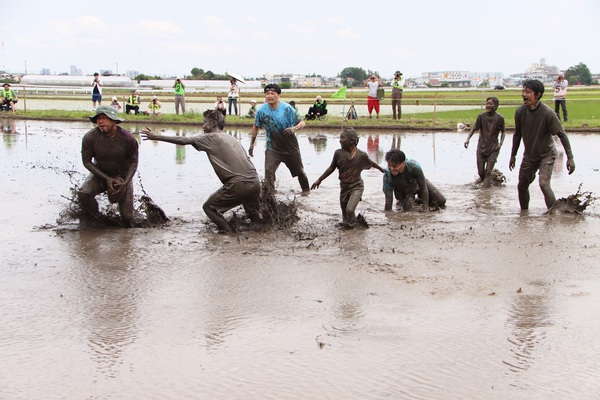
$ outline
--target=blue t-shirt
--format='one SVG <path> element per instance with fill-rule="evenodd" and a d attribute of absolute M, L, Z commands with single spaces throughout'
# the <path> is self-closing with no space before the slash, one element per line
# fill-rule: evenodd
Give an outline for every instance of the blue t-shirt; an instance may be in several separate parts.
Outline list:
<path fill-rule="evenodd" d="M 291 153 L 299 151 L 299 146 L 295 134 L 287 135 L 283 134 L 284 130 L 292 127 L 298 124 L 301 120 L 295 109 L 287 103 L 280 101 L 279 106 L 274 110 L 266 103 L 261 106 L 256 113 L 254 125 L 259 128 L 264 128 L 266 132 L 266 137 L 267 141 L 266 146 L 268 150 L 283 153 Z"/>

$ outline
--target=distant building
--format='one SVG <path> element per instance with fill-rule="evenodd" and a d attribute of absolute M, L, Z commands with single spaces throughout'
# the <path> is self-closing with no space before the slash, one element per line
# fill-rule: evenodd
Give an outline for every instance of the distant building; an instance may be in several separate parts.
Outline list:
<path fill-rule="evenodd" d="M 82 71 L 81 69 L 76 67 L 75 65 L 71 65 L 70 68 L 70 75 L 74 76 L 78 76 L 82 75 Z"/>
<path fill-rule="evenodd" d="M 546 83 L 549 83 L 554 81 L 559 73 L 560 73 L 560 69 L 556 66 L 548 65 L 545 58 L 541 58 L 540 63 L 534 63 L 523 73 L 514 74 L 510 75 L 509 80 L 516 85 L 520 85 L 521 82 L 526 79 L 536 79 Z"/>
<path fill-rule="evenodd" d="M 440 87 L 444 86 L 453 87 L 476 87 L 485 84 L 488 86 L 492 87 L 496 85 L 502 85 L 504 80 L 502 72 L 481 72 L 459 71 L 437 71 L 435 72 L 426 72 L 422 73 L 422 77 L 419 81 L 430 85 L 434 87 Z"/>
<path fill-rule="evenodd" d="M 46 68 L 42 68 L 40 72 L 41 75 L 50 75 L 50 69 Z"/>
<path fill-rule="evenodd" d="M 80 76 L 58 75 L 37 75 L 29 74 L 21 77 L 21 84 L 31 86 L 56 86 L 79 87 L 90 87 L 93 77 L 91 76 Z M 128 77 L 118 76 L 103 76 L 101 78 L 102 82 L 105 87 L 133 87 L 135 82 Z"/>

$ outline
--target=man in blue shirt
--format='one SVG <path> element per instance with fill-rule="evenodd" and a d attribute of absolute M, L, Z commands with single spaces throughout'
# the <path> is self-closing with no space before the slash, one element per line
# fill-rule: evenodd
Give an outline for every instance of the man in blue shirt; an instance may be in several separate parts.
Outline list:
<path fill-rule="evenodd" d="M 264 128 L 266 132 L 265 173 L 265 191 L 273 196 L 276 172 L 282 162 L 286 165 L 293 177 L 297 177 L 304 195 L 310 192 L 308 179 L 303 166 L 299 145 L 295 132 L 303 128 L 306 124 L 301 119 L 294 108 L 287 103 L 280 100 L 281 90 L 277 84 L 269 84 L 264 87 L 265 103 L 257 110 L 248 154 L 253 158 L 254 147 L 259 128 Z"/>

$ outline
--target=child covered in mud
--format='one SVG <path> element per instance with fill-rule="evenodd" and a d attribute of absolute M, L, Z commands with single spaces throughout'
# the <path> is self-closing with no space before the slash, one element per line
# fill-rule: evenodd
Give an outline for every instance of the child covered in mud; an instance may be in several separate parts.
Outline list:
<path fill-rule="evenodd" d="M 475 123 L 469 132 L 466 141 L 463 143 L 466 150 L 469 145 L 469 141 L 476 131 L 480 131 L 476 156 L 477 157 L 477 168 L 480 179 L 484 188 L 491 187 L 492 172 L 497 161 L 498 156 L 505 137 L 505 123 L 503 115 L 496 112 L 499 105 L 499 100 L 495 97 L 488 97 L 486 100 L 486 112 L 480 114 L 477 118 Z M 497 139 L 500 133 L 500 140 Z"/>
<path fill-rule="evenodd" d="M 261 187 L 259 177 L 255 168 L 244 149 L 236 138 L 222 131 L 224 124 L 224 117 L 219 110 L 208 110 L 204 112 L 203 134 L 190 137 L 171 137 L 153 133 L 148 127 L 140 133 L 144 140 L 157 140 L 179 145 L 192 145 L 197 151 L 205 151 L 216 174 L 224 185 L 209 197 L 203 205 L 203 209 L 206 214 L 217 226 L 221 233 L 228 232 L 232 230 L 222 213 L 241 204 L 252 222 L 261 223 L 262 221 L 259 215 L 260 195 Z"/>
<path fill-rule="evenodd" d="M 386 171 L 375 162 L 370 159 L 367 153 L 357 148 L 358 137 L 354 129 L 350 127 L 345 129 L 341 132 L 339 141 L 342 148 L 335 151 L 331 164 L 317 180 L 312 184 L 311 189 L 313 190 L 319 187 L 322 181 L 328 177 L 336 168 L 339 170 L 340 190 L 340 203 L 343 219 L 343 226 L 347 228 L 353 228 L 356 224 L 357 219 L 355 213 L 357 205 L 361 201 L 364 190 L 364 183 L 361 177 L 362 170 L 369 169 L 373 167 L 384 173 Z"/>

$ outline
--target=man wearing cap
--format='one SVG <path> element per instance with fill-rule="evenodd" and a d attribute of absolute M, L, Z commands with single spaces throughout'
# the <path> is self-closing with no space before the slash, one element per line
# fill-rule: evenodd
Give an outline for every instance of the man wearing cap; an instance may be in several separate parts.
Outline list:
<path fill-rule="evenodd" d="M 139 95 L 137 90 L 133 90 L 131 95 L 127 98 L 126 103 L 126 114 L 130 114 L 131 110 L 132 112 L 133 110 L 136 115 L 139 113 L 139 108 L 141 101 L 141 99 Z"/>
<path fill-rule="evenodd" d="M 144 113 L 147 115 L 151 115 L 149 114 L 156 115 L 161 115 L 161 103 L 156 95 L 154 95 L 151 101 L 148 106 L 148 110 Z"/>
<path fill-rule="evenodd" d="M 190 137 L 180 137 L 164 136 L 154 133 L 148 128 L 140 133 L 145 140 L 157 140 L 179 145 L 190 145 L 199 151 L 205 151 L 212 166 L 223 186 L 209 197 L 203 205 L 203 209 L 208 217 L 216 224 L 220 232 L 229 232 L 231 228 L 225 219 L 222 213 L 242 204 L 251 221 L 257 223 L 261 222 L 259 214 L 260 180 L 255 168 L 244 149 L 236 138 L 222 131 L 224 124 L 224 116 L 217 110 L 208 110 L 204 112 L 203 134 Z"/>
<path fill-rule="evenodd" d="M 246 118 L 255 118 L 256 114 L 256 109 L 257 101 L 253 99 L 250 103 L 250 107 L 246 116 Z"/>
<path fill-rule="evenodd" d="M 15 112 L 15 105 L 18 101 L 17 97 L 12 89 L 10 89 L 10 84 L 8 83 L 4 83 L 2 91 L 2 104 L 10 107 L 13 113 Z"/>
<path fill-rule="evenodd" d="M 393 114 L 393 120 L 401 119 L 402 112 L 401 111 L 401 102 L 403 93 L 404 81 L 403 75 L 401 71 L 396 71 L 392 83 L 392 97 L 391 102 Z"/>
<path fill-rule="evenodd" d="M 310 192 L 309 182 L 303 166 L 299 145 L 295 132 L 303 128 L 305 124 L 294 108 L 287 103 L 280 100 L 281 90 L 277 84 L 267 84 L 264 89 L 266 102 L 257 110 L 254 124 L 252 128 L 251 141 L 248 153 L 253 156 L 254 147 L 259 128 L 264 128 L 266 132 L 265 175 L 265 189 L 268 195 L 272 196 L 274 191 L 276 171 L 282 162 L 287 166 L 293 177 L 297 176 L 304 195 Z"/>
<path fill-rule="evenodd" d="M 132 226 L 134 219 L 133 201 L 134 197 L 132 179 L 137 169 L 138 163 L 138 142 L 129 132 L 116 125 L 124 120 L 119 118 L 115 109 L 107 105 L 97 107 L 95 115 L 89 117 L 97 126 L 86 133 L 82 140 L 82 161 L 84 166 L 90 173 L 77 193 L 85 220 L 93 222 L 101 216 L 98 208 L 98 204 L 95 198 L 100 193 L 107 192 L 109 201 L 118 204 L 122 221 L 125 226 Z"/>

